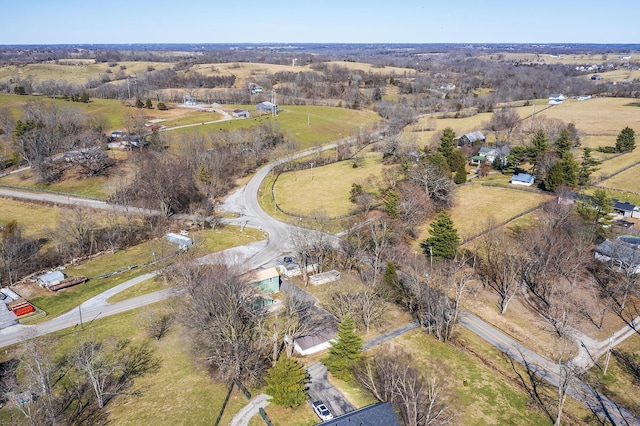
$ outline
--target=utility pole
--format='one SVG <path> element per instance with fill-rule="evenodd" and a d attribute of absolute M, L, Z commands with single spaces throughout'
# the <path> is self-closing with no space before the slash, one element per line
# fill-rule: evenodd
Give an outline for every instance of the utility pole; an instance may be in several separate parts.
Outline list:
<path fill-rule="evenodd" d="M 84 329 L 83 324 L 81 309 L 81 305 L 79 305 L 78 308 L 79 312 L 79 316 L 81 328 L 82 330 Z"/>
<path fill-rule="evenodd" d="M 608 367 L 613 346 L 613 344 L 614 340 L 613 335 L 609 338 L 609 345 L 606 356 L 605 361 L 605 365 L 603 371 L 603 375 L 607 375 L 606 374 Z"/>

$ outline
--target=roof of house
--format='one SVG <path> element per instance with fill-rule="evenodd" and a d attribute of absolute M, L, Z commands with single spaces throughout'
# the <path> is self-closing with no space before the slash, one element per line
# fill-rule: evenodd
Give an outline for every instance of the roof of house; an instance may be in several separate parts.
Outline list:
<path fill-rule="evenodd" d="M 258 104 L 257 105 L 258 108 L 273 108 L 277 106 L 273 103 L 268 101 L 265 101 Z"/>
<path fill-rule="evenodd" d="M 550 100 L 552 98 L 564 98 L 564 95 L 563 94 L 559 94 L 553 93 L 555 94 L 550 94 L 549 96 Z"/>
<path fill-rule="evenodd" d="M 534 176 L 530 174 L 524 173 L 518 173 L 520 174 L 513 175 L 511 179 L 512 183 L 513 181 L 529 183 L 533 183 L 534 179 Z"/>
<path fill-rule="evenodd" d="M 255 270 L 250 273 L 249 279 L 253 282 L 257 282 L 272 278 L 279 276 L 279 273 L 275 267 L 271 267 L 266 269 Z"/>
<path fill-rule="evenodd" d="M 617 239 L 613 241 L 607 239 L 595 248 L 595 252 L 615 260 L 621 262 L 630 267 L 635 267 L 640 265 L 640 247 L 631 245 Z"/>
<path fill-rule="evenodd" d="M 307 335 L 299 337 L 295 339 L 295 343 L 304 351 L 315 346 L 322 344 L 334 338 L 337 334 L 337 330 L 335 326 L 329 325 L 315 330 Z"/>
<path fill-rule="evenodd" d="M 485 140 L 485 137 L 482 132 L 478 131 L 474 131 L 474 132 L 467 133 L 462 136 L 465 137 L 469 140 L 470 144 L 478 140 Z"/>
<path fill-rule="evenodd" d="M 613 199 L 614 204 L 613 208 L 614 210 L 623 211 L 627 211 L 631 212 L 636 211 L 640 211 L 640 208 L 628 202 L 622 202 L 616 199 Z"/>
<path fill-rule="evenodd" d="M 382 402 L 367 406 L 334 418 L 330 420 L 322 422 L 322 426 L 355 426 L 359 425 L 374 426 L 400 426 L 400 423 L 394 410 L 390 402 Z"/>
<path fill-rule="evenodd" d="M 64 279 L 64 274 L 60 271 L 53 271 L 46 274 L 40 276 L 36 279 L 44 283 L 48 283 Z"/>
<path fill-rule="evenodd" d="M 498 151 L 496 148 L 492 148 L 484 147 L 479 150 L 479 155 L 481 156 L 491 155 L 495 155 L 499 152 Z"/>

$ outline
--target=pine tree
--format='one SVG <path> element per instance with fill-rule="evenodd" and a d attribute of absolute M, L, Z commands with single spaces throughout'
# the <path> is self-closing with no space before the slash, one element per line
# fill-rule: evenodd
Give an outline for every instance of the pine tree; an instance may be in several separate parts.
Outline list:
<path fill-rule="evenodd" d="M 550 169 L 543 181 L 543 185 L 545 190 L 552 192 L 554 192 L 558 186 L 564 183 L 564 172 L 563 167 L 561 161 L 557 161 Z"/>
<path fill-rule="evenodd" d="M 583 186 L 587 186 L 590 182 L 590 178 L 591 174 L 597 170 L 596 166 L 600 164 L 600 162 L 594 159 L 591 154 L 592 151 L 591 148 L 584 148 L 583 153 L 583 158 L 578 175 L 578 185 Z"/>
<path fill-rule="evenodd" d="M 347 379 L 352 376 L 353 368 L 360 359 L 363 346 L 362 339 L 355 331 L 355 324 L 353 320 L 350 316 L 345 316 L 340 323 L 336 339 L 329 350 L 329 354 L 323 361 L 329 371 L 338 378 Z"/>
<path fill-rule="evenodd" d="M 583 196 L 579 196 L 577 202 L 577 212 L 587 220 L 589 220 L 604 226 L 607 226 L 611 223 L 614 203 L 612 199 L 604 189 L 598 188 L 593 192 L 593 196 L 589 197 Z"/>
<path fill-rule="evenodd" d="M 570 151 L 572 145 L 571 134 L 568 129 L 565 128 L 560 134 L 556 142 L 556 152 L 562 155 L 566 152 Z"/>
<path fill-rule="evenodd" d="M 539 155 L 549 150 L 549 145 L 546 134 L 542 129 L 536 132 L 532 141 L 533 146 L 529 149 L 529 159 L 531 163 L 535 164 Z"/>
<path fill-rule="evenodd" d="M 635 148 L 635 135 L 634 130 L 627 126 L 621 131 L 616 140 L 616 145 L 615 147 L 617 152 L 632 152 Z"/>
<path fill-rule="evenodd" d="M 455 144 L 454 143 L 456 135 L 452 128 L 448 127 L 443 130 L 443 134 L 440 138 L 440 144 L 438 148 L 438 152 L 442 154 L 447 161 L 448 164 L 450 160 L 455 148 Z"/>
<path fill-rule="evenodd" d="M 460 241 L 457 231 L 449 214 L 447 211 L 443 211 L 430 226 L 430 237 L 422 242 L 421 246 L 425 254 L 447 259 L 451 259 L 455 257 Z"/>
<path fill-rule="evenodd" d="M 393 262 L 387 262 L 387 263 L 382 280 L 382 283 L 384 287 L 383 292 L 391 299 L 396 299 L 399 297 L 402 290 L 400 284 L 396 266 Z"/>
<path fill-rule="evenodd" d="M 385 211 L 392 217 L 396 218 L 400 216 L 399 201 L 399 197 L 398 193 L 392 190 L 387 190 L 384 194 L 384 200 L 383 198 L 384 207 Z"/>
<path fill-rule="evenodd" d="M 467 175 L 466 168 L 464 165 L 462 167 L 458 168 L 454 177 L 454 182 L 457 184 L 461 184 L 466 183 L 467 179 Z"/>
<path fill-rule="evenodd" d="M 569 152 L 565 152 L 561 161 L 560 161 L 563 172 L 563 183 L 572 187 L 578 186 L 579 173 L 580 166 L 575 160 L 573 154 Z"/>
<path fill-rule="evenodd" d="M 139 99 L 137 99 L 135 103 L 135 107 L 138 108 L 142 108 L 144 107 L 144 103 Z"/>
<path fill-rule="evenodd" d="M 152 102 L 150 99 L 146 99 L 145 104 L 145 108 L 150 109 L 154 108 L 153 107 Z"/>
<path fill-rule="evenodd" d="M 296 360 L 282 355 L 275 366 L 268 371 L 268 375 L 265 380 L 267 384 L 265 391 L 268 395 L 272 396 L 273 403 L 281 406 L 293 408 L 299 406 L 306 401 L 308 397 L 306 391 L 306 385 L 309 380 L 309 376 L 306 370 Z"/>

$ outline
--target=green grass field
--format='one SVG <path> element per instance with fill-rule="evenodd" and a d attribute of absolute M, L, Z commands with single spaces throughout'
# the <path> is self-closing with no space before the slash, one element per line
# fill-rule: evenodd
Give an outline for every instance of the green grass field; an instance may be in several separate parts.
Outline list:
<path fill-rule="evenodd" d="M 47 228 L 54 228 L 63 213 L 63 209 L 53 206 L 28 203 L 6 198 L 0 198 L 0 225 L 3 225 L 12 220 L 16 220 L 23 228 L 24 235 L 31 236 L 44 237 Z"/>
<path fill-rule="evenodd" d="M 279 176 L 274 188 L 278 205 L 286 212 L 307 216 L 322 212 L 325 217 L 334 217 L 347 214 L 353 211 L 357 206 L 349 201 L 350 191 L 353 183 L 360 184 L 367 188 L 366 181 L 370 176 L 379 177 L 384 167 L 381 162 L 382 158 L 381 154 L 369 154 L 365 158 L 361 167 L 353 168 L 353 161 L 344 161 L 320 167 L 293 172 L 284 173 Z"/>

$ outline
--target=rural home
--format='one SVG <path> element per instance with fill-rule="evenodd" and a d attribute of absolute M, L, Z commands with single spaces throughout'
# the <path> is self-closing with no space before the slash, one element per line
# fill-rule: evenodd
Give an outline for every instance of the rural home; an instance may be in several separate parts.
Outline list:
<path fill-rule="evenodd" d="M 331 342 L 335 337 L 337 333 L 337 329 L 333 326 L 328 326 L 314 331 L 307 335 L 296 338 L 294 342 L 294 350 L 301 355 L 304 356 L 319 352 L 323 350 L 327 349 L 331 346 Z"/>
<path fill-rule="evenodd" d="M 363 425 L 372 426 L 401 426 L 393 407 L 390 402 L 380 402 L 361 408 L 333 418 L 333 419 L 322 422 L 323 426 Z"/>
<path fill-rule="evenodd" d="M 316 286 L 324 284 L 338 280 L 340 277 L 340 272 L 336 270 L 331 270 L 329 271 L 313 275 L 309 277 L 309 281 L 312 285 Z"/>
<path fill-rule="evenodd" d="M 236 109 L 232 111 L 232 115 L 235 117 L 240 118 L 250 118 L 250 114 L 248 110 Z"/>
<path fill-rule="evenodd" d="M 532 186 L 534 182 L 535 179 L 533 175 L 525 173 L 518 173 L 520 174 L 513 175 L 510 181 L 510 183 L 515 185 Z"/>
<path fill-rule="evenodd" d="M 595 258 L 604 262 L 610 262 L 619 267 L 624 268 L 633 273 L 640 274 L 640 237 L 636 236 L 621 236 L 612 241 L 607 239 L 595 248 Z"/>
<path fill-rule="evenodd" d="M 42 287 L 48 287 L 52 285 L 55 285 L 61 282 L 65 279 L 65 275 L 60 271 L 52 271 L 52 272 L 42 275 L 36 278 L 37 284 Z"/>
<path fill-rule="evenodd" d="M 628 218 L 640 218 L 640 208 L 628 202 L 623 202 L 613 198 L 614 205 L 613 206 L 613 210 L 617 213 L 623 217 Z"/>
<path fill-rule="evenodd" d="M 274 103 L 267 101 L 262 102 L 256 105 L 256 110 L 260 111 L 261 112 L 266 112 L 270 113 L 277 112 L 277 107 Z"/>
<path fill-rule="evenodd" d="M 566 97 L 562 94 L 551 94 L 549 97 L 549 102 L 547 102 L 551 105 L 555 105 L 562 104 L 562 103 L 565 98 Z"/>
<path fill-rule="evenodd" d="M 280 288 L 280 275 L 275 267 L 270 267 L 270 268 L 252 271 L 246 276 L 251 286 L 267 294 L 271 294 L 279 292 Z"/>
<path fill-rule="evenodd" d="M 477 142 L 479 142 L 484 145 L 486 139 L 482 132 L 478 131 L 474 131 L 463 135 L 458 138 L 458 144 L 457 142 L 458 147 L 468 145 L 472 145 Z"/>

